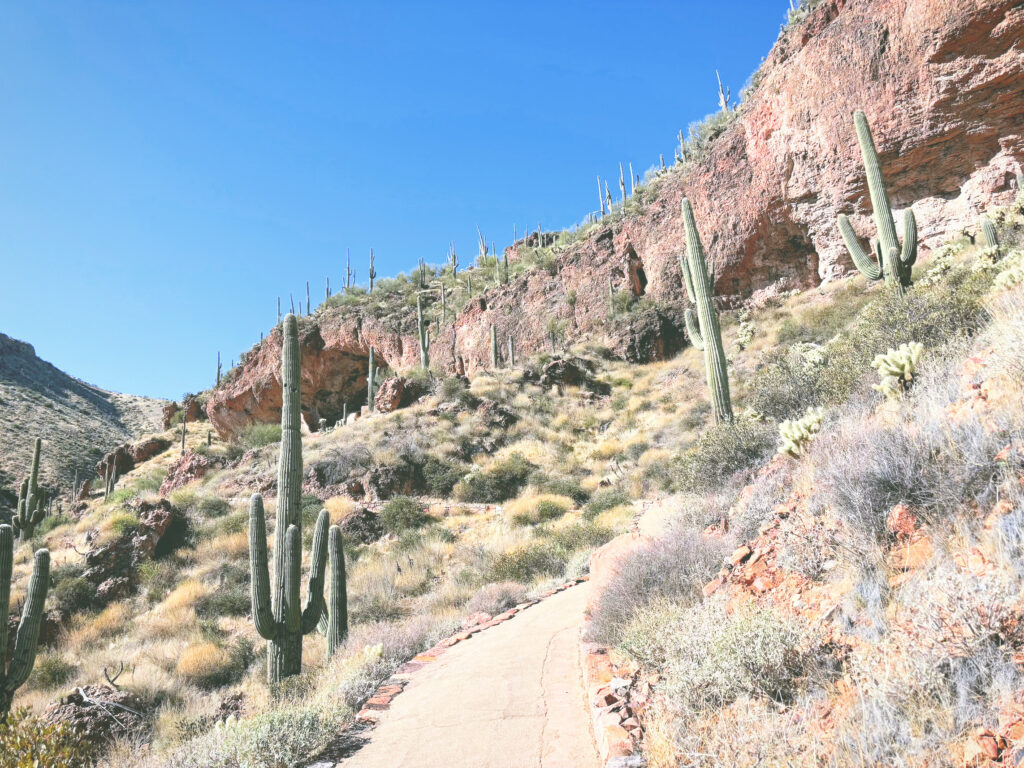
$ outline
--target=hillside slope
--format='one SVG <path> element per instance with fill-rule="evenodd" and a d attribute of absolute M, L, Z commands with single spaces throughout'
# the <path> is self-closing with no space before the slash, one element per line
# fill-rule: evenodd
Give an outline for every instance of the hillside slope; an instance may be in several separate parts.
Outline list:
<path fill-rule="evenodd" d="M 28 472 L 34 437 L 42 437 L 41 480 L 45 485 L 69 487 L 75 469 L 83 473 L 82 478 L 90 477 L 97 460 L 116 445 L 161 428 L 161 409 L 165 401 L 110 392 L 78 380 L 37 357 L 31 345 L 0 333 L 0 443 L 5 447 L 0 454 L 0 483 L 12 485 Z"/>

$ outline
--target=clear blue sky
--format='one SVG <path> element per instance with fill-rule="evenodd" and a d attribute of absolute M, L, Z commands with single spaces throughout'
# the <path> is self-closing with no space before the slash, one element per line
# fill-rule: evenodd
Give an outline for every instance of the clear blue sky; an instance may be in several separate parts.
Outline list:
<path fill-rule="evenodd" d="M 450 239 L 468 259 L 475 253 L 476 225 L 500 247 L 510 243 L 514 226 L 570 227 L 596 206 L 596 174 L 616 179 L 619 160 L 643 173 L 663 153 L 671 160 L 677 131 L 716 109 L 716 67 L 736 95 L 777 37 L 788 0 L 563 2 L 550 0 L 450 2 L 80 2 L 0 0 L 0 331 L 34 344 L 39 355 L 79 378 L 118 391 L 174 398 L 212 385 L 218 349 L 227 362 L 249 347 L 275 322 L 276 296 L 303 292 L 307 278 L 319 298 L 327 274 L 335 287 L 343 280 L 345 247 L 350 247 L 362 281 L 368 249 L 374 246 L 380 276 L 409 270 L 419 257 L 440 263 Z"/>

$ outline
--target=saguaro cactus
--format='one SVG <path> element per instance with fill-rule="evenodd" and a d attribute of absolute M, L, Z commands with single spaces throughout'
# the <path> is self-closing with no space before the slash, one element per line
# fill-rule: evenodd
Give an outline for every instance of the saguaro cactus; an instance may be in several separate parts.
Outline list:
<path fill-rule="evenodd" d="M 300 610 L 299 587 L 301 568 L 301 498 L 302 468 L 300 424 L 299 355 L 296 320 L 293 314 L 284 319 L 282 378 L 282 434 L 279 460 L 278 489 L 273 578 L 271 585 L 268 563 L 266 527 L 262 498 L 258 493 L 252 496 L 250 507 L 250 538 L 251 596 L 253 619 L 258 633 L 268 641 L 268 682 L 275 683 L 301 671 L 302 637 L 316 628 L 325 609 L 323 590 L 326 564 L 329 512 L 322 510 L 317 520 L 312 545 L 312 555 L 306 606 Z"/>
<path fill-rule="evenodd" d="M 27 680 L 34 664 L 38 639 L 50 580 L 49 569 L 50 562 L 48 549 L 40 549 L 35 553 L 33 570 L 16 637 L 11 661 L 7 665 L 8 651 L 8 633 L 6 623 L 10 607 L 10 592 L 13 567 L 14 529 L 9 525 L 0 525 L 0 613 L 5 623 L 0 634 L 0 720 L 5 718 L 10 709 L 15 691 Z"/>
<path fill-rule="evenodd" d="M 491 365 L 492 369 L 497 369 L 499 365 L 499 357 L 498 344 L 495 326 L 492 324 L 490 328 L 491 356 Z"/>
<path fill-rule="evenodd" d="M 509 335 L 508 341 L 508 345 L 509 365 L 514 367 L 516 362 L 515 343 L 515 338 Z"/>
<path fill-rule="evenodd" d="M 983 216 L 980 221 L 980 226 L 984 245 L 988 248 L 994 248 L 998 250 L 1000 244 L 995 226 L 989 217 Z"/>
<path fill-rule="evenodd" d="M 369 268 L 368 272 L 369 280 L 369 292 L 372 293 L 375 279 L 377 275 L 374 264 L 375 258 L 373 248 L 370 249 Z"/>
<path fill-rule="evenodd" d="M 417 321 L 421 368 L 425 370 L 429 368 L 430 363 L 429 359 L 430 337 L 429 326 L 425 324 L 422 309 L 422 305 L 421 296 L 417 295 Z"/>
<path fill-rule="evenodd" d="M 887 285 L 901 297 L 911 284 L 911 271 L 917 257 L 917 225 L 913 210 L 908 208 L 904 215 L 904 241 L 901 248 L 877 154 L 866 116 L 862 110 L 854 112 L 854 121 L 865 167 L 878 236 L 875 242 L 875 259 L 871 258 L 861 245 L 846 215 L 837 217 L 840 231 L 853 260 L 859 271 L 871 280 L 885 279 Z"/>
<path fill-rule="evenodd" d="M 707 382 L 711 395 L 715 423 L 733 421 L 728 380 L 726 358 L 722 342 L 718 314 L 713 303 L 714 275 L 709 271 L 704 251 L 696 225 L 692 207 L 688 199 L 684 198 L 682 202 L 683 221 L 686 235 L 686 255 L 680 257 L 680 264 L 688 296 L 697 307 L 695 322 L 693 309 L 687 309 L 685 316 L 688 334 L 693 345 L 704 352 Z"/>
<path fill-rule="evenodd" d="M 330 570 L 330 582 L 329 599 L 326 610 L 327 632 L 327 654 L 329 659 L 348 636 L 347 589 L 345 565 L 341 531 L 339 526 L 331 526 L 328 535 L 328 554 Z"/>
<path fill-rule="evenodd" d="M 24 480 L 20 490 L 16 515 L 12 519 L 12 523 L 22 541 L 30 539 L 33 535 L 35 526 L 42 521 L 45 513 L 43 498 L 43 494 L 39 488 L 38 482 L 41 447 L 41 438 L 36 438 L 34 445 L 32 462 L 29 477 Z"/>
<path fill-rule="evenodd" d="M 369 351 L 369 358 L 367 380 L 367 404 L 370 412 L 374 411 L 375 377 L 376 370 L 375 367 L 375 354 L 372 346 Z"/>

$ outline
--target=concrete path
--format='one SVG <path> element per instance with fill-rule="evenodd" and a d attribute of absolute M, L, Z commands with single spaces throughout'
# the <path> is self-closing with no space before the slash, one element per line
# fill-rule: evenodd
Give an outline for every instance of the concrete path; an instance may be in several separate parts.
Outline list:
<path fill-rule="evenodd" d="M 592 735 L 579 662 L 579 636 L 588 585 L 581 584 L 549 597 L 506 622 L 479 633 L 467 642 L 460 643 L 414 674 L 369 735 L 369 742 L 353 755 L 337 764 L 341 768 L 598 768 L 599 762 Z"/>

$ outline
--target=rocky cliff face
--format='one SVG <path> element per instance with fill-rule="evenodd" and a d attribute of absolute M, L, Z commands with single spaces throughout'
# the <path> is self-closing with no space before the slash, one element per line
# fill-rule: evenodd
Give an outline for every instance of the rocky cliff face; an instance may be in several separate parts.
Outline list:
<path fill-rule="evenodd" d="M 924 248 L 960 231 L 972 231 L 983 208 L 1009 202 L 1016 192 L 1015 174 L 1024 163 L 1024 8 L 1015 0 L 825 0 L 804 21 L 783 32 L 759 71 L 756 88 L 700 161 L 670 170 L 644 186 L 624 212 L 605 220 L 558 254 L 554 271 L 536 270 L 480 294 L 434 337 L 431 358 L 437 369 L 473 371 L 490 365 L 490 325 L 495 325 L 503 346 L 511 336 L 522 358 L 550 347 L 548 320 L 562 321 L 567 338 L 597 337 L 621 358 L 646 362 L 673 355 L 683 344 L 681 315 L 685 300 L 677 260 L 684 239 L 679 213 L 682 196 L 691 198 L 716 277 L 716 293 L 727 302 L 812 286 L 852 269 L 836 226 L 836 215 L 846 212 L 863 237 L 873 233 L 866 183 L 851 116 L 858 107 L 868 114 L 896 212 L 914 207 Z M 413 328 L 357 314 L 323 310 L 303 332 L 303 405 L 308 425 L 341 417 L 341 402 L 363 403 L 369 347 L 374 347 L 381 363 L 400 369 L 415 366 L 419 356 Z M 252 422 L 279 418 L 279 339 L 274 335 L 249 355 L 239 374 L 214 393 L 207 407 L 212 423 L 226 435 Z M 618 290 L 653 299 L 656 307 L 609 321 L 609 282 Z M 535 235 L 507 250 L 511 262 L 537 243 Z"/>

